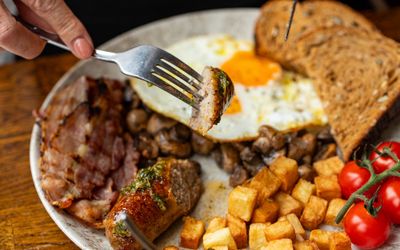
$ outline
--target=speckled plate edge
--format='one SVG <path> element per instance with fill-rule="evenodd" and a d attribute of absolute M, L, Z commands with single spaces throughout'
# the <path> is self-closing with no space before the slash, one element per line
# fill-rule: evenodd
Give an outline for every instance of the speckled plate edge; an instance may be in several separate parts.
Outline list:
<path fill-rule="evenodd" d="M 235 9 L 225 9 L 204 11 L 185 14 L 157 21 L 137 28 L 127 32 L 117 37 L 102 45 L 100 48 L 112 51 L 121 51 L 136 45 L 147 43 L 162 47 L 165 47 L 173 43 L 188 37 L 205 34 L 216 33 L 226 33 L 242 39 L 252 39 L 254 23 L 256 17 L 258 13 L 258 9 L 250 8 L 239 8 Z M 40 128 L 36 123 L 33 128 L 30 144 L 30 163 L 32 176 L 35 187 L 39 197 L 43 205 L 50 216 L 58 226 L 76 245 L 82 249 L 107 249 L 111 248 L 108 242 L 105 238 L 103 231 L 90 228 L 77 221 L 64 212 L 53 207 L 46 199 L 40 185 L 39 153 L 40 141 Z M 46 98 L 40 109 L 46 108 L 57 91 L 76 79 L 83 75 L 89 75 L 95 77 L 105 76 L 120 79 L 125 78 L 114 65 L 102 63 L 92 60 L 86 60 L 78 63 L 63 76 L 56 84 Z M 382 138 L 400 140 L 400 117 L 393 122 L 391 127 L 382 133 Z M 382 249 L 398 249 L 400 245 L 398 234 L 399 229 L 397 227 L 388 244 L 386 244 Z M 226 176 L 217 171 L 213 173 L 217 179 L 219 178 L 226 182 Z M 161 242 L 169 241 L 168 237 L 177 229 L 169 231 Z M 211 162 L 200 158 L 199 160 L 204 164 L 209 165 L 215 165 Z M 205 177 L 205 181 L 209 181 L 210 175 Z M 203 211 L 193 211 L 197 214 Z M 222 212 L 225 209 L 219 208 Z"/>

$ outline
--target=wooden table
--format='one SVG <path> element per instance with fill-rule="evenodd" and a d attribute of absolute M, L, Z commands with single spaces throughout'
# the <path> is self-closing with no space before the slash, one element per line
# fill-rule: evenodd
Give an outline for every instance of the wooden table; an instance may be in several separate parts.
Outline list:
<path fill-rule="evenodd" d="M 25 61 L 6 66 L 0 68 L 0 249 L 78 249 L 75 245 L 62 233 L 48 215 L 41 203 L 34 188 L 29 167 L 29 142 L 34 119 L 32 115 L 32 110 L 39 107 L 47 94 L 57 80 L 78 60 L 68 54 L 63 56 L 46 57 L 31 61 Z"/>
<path fill-rule="evenodd" d="M 0 249 L 73 249 L 77 248 L 58 228 L 48 215 L 40 202 L 33 185 L 29 168 L 29 140 L 34 119 L 32 115 L 32 110 L 39 107 L 47 94 L 57 81 L 77 60 L 68 54 L 59 56 L 46 57 L 30 61 L 23 61 L 11 65 L 0 67 Z M 367 13 L 368 17 L 372 19 L 382 29 L 384 33 L 400 42 L 400 8 L 392 10 L 388 13 Z"/>

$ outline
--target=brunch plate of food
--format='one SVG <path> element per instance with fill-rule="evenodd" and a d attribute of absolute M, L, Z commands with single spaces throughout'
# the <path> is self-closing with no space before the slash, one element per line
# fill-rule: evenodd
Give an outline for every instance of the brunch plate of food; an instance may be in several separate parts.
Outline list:
<path fill-rule="evenodd" d="M 291 1 L 273 1 L 258 9 L 222 9 L 185 14 L 155 22 L 132 30 L 115 38 L 101 47 L 110 51 L 122 51 L 141 44 L 149 44 L 162 48 L 179 58 L 200 73 L 208 66 L 220 68 L 224 80 L 233 80 L 234 95 L 224 113 L 210 130 L 204 131 L 203 117 L 214 113 L 209 110 L 194 117 L 190 106 L 152 85 L 137 79 L 129 79 L 120 73 L 116 65 L 90 60 L 80 62 L 62 77 L 49 94 L 38 112 L 31 139 L 30 156 L 32 177 L 40 199 L 48 213 L 63 232 L 81 249 L 141 249 L 139 244 L 121 219 L 122 212 L 127 213 L 144 235 L 160 249 L 247 249 L 350 249 L 352 242 L 362 247 L 383 245 L 381 249 L 396 249 L 400 247 L 399 230 L 395 227 L 383 233 L 380 241 L 360 243 L 355 232 L 343 228 L 343 223 L 336 224 L 335 218 L 346 205 L 346 199 L 372 201 L 377 193 L 353 195 L 368 179 L 352 189 L 344 176 L 352 165 L 348 162 L 359 146 L 384 140 L 400 141 L 400 131 L 398 114 L 400 89 L 398 64 L 400 52 L 400 45 L 380 34 L 372 24 L 360 15 L 340 3 L 314 2 L 298 5 L 289 41 L 283 39 Z M 390 142 L 387 147 L 396 153 L 395 147 Z M 371 205 L 369 212 L 380 212 Z M 347 213 L 352 214 L 356 204 Z M 223 107 L 229 100 L 222 100 Z"/>

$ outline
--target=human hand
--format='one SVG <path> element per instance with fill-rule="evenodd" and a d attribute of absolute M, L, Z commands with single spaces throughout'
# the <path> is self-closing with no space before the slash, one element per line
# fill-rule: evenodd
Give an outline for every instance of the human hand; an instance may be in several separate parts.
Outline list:
<path fill-rule="evenodd" d="M 93 52 L 93 43 L 86 29 L 68 7 L 63 0 L 14 0 L 19 11 L 19 15 L 25 20 L 51 33 L 56 33 L 78 58 L 84 59 L 90 57 Z M 37 57 L 43 50 L 46 42 L 38 36 L 30 31 L 17 21 L 10 13 L 2 0 L 0 0 L 0 48 L 25 58 L 30 59 Z"/>

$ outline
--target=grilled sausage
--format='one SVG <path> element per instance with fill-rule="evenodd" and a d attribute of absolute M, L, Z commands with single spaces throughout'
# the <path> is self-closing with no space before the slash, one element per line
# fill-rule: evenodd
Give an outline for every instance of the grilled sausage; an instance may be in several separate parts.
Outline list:
<path fill-rule="evenodd" d="M 124 224 L 119 221 L 119 213 L 124 210 L 136 224 L 139 229 L 152 241 L 156 238 L 163 232 L 178 218 L 186 214 L 192 209 L 199 199 L 201 192 L 200 165 L 194 161 L 186 160 L 179 160 L 169 158 L 165 159 L 159 159 L 154 166 L 140 170 L 135 181 L 130 185 L 123 189 L 120 199 L 105 219 L 104 224 L 106 228 L 106 235 L 114 249 L 142 249 L 139 245 L 126 229 Z"/>

